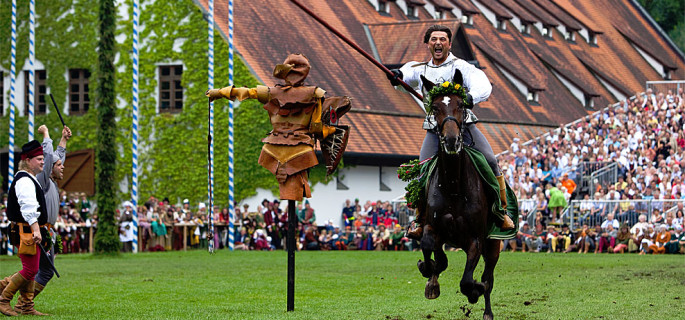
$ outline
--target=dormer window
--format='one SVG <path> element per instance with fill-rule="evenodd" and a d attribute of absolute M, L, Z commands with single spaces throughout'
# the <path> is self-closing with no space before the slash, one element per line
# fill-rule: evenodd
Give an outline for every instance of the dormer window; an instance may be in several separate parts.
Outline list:
<path fill-rule="evenodd" d="M 524 34 L 529 35 L 531 30 L 531 25 L 528 23 L 522 22 L 520 30 L 521 33 Z"/>
<path fill-rule="evenodd" d="M 410 18 L 418 18 L 418 8 L 415 6 L 408 6 L 407 9 L 407 16 Z"/>
<path fill-rule="evenodd" d="M 445 18 L 445 14 L 444 11 L 440 10 L 436 10 L 435 13 L 435 19 L 436 19 L 440 20 Z"/>
<path fill-rule="evenodd" d="M 552 39 L 552 32 L 550 26 L 543 26 L 542 31 L 543 38 L 544 37 L 550 39 Z"/>
<path fill-rule="evenodd" d="M 585 108 L 590 109 L 594 109 L 594 97 L 586 94 L 584 95 L 585 101 Z"/>
<path fill-rule="evenodd" d="M 535 90 L 529 88 L 528 91 L 527 97 L 527 101 L 533 103 L 538 103 L 539 101 L 539 91 Z"/>
<path fill-rule="evenodd" d="M 506 29 L 506 20 L 504 19 L 497 19 L 497 29 L 501 31 L 505 31 Z"/>
<path fill-rule="evenodd" d="M 575 32 L 567 27 L 566 26 L 564 36 L 567 41 L 571 42 L 575 42 Z"/>
<path fill-rule="evenodd" d="M 461 23 L 467 25 L 473 25 L 473 19 L 472 15 L 467 14 L 463 14 L 461 18 Z"/>
<path fill-rule="evenodd" d="M 664 80 L 671 80 L 671 77 L 672 69 L 668 68 L 664 66 Z"/>
<path fill-rule="evenodd" d="M 378 4 L 378 12 L 380 13 L 389 14 L 389 7 L 388 2 L 380 0 Z"/>
<path fill-rule="evenodd" d="M 589 31 L 589 34 L 588 43 L 591 45 L 597 46 L 597 34 L 595 32 L 591 31 Z"/>

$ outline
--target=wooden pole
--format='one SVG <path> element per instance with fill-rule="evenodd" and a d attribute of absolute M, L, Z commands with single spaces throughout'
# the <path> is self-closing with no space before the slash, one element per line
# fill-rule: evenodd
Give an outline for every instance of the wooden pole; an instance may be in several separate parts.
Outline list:
<path fill-rule="evenodd" d="M 293 311 L 294 309 L 295 264 L 296 238 L 297 218 L 295 210 L 295 200 L 288 200 L 288 225 L 286 245 L 287 245 L 288 254 L 287 289 L 287 311 Z"/>

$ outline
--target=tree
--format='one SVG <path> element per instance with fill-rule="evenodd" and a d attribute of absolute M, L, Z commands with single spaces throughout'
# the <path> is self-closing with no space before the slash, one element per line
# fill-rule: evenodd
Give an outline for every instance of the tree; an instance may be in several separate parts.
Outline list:
<path fill-rule="evenodd" d="M 639 0 L 640 4 L 669 36 L 681 50 L 685 51 L 685 35 L 683 29 L 685 26 L 685 15 L 682 13 L 685 12 L 685 1 L 681 0 Z"/>
<path fill-rule="evenodd" d="M 98 47 L 98 86 L 96 102 L 99 126 L 97 134 L 97 141 L 96 154 L 97 160 L 96 177 L 98 212 L 98 229 L 95 239 L 95 252 L 101 254 L 107 253 L 112 254 L 118 253 L 120 245 L 118 237 L 118 226 L 115 216 L 115 206 L 116 192 L 115 188 L 116 152 L 116 124 L 115 120 L 116 110 L 115 77 L 116 70 L 114 66 L 115 46 L 116 13 L 114 4 L 114 0 L 100 0 L 99 12 L 100 32 Z"/>

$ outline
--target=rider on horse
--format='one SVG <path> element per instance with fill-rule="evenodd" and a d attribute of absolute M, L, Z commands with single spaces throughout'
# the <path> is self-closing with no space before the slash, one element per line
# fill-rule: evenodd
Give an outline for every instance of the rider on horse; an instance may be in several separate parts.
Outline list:
<path fill-rule="evenodd" d="M 426 30 L 424 40 L 433 58 L 427 62 L 420 62 L 412 61 L 407 63 L 400 68 L 391 70 L 395 77 L 388 77 L 393 85 L 399 85 L 397 79 L 401 79 L 419 92 L 422 88 L 421 75 L 435 83 L 440 83 L 451 80 L 457 68 L 463 76 L 464 85 L 468 90 L 467 98 L 468 108 L 466 123 L 470 135 L 466 135 L 465 140 L 484 155 L 499 183 L 501 206 L 506 209 L 506 188 L 504 178 L 498 164 L 492 148 L 485 137 L 474 124 L 478 121 L 471 109 L 477 103 L 487 100 L 491 92 L 492 87 L 484 72 L 465 61 L 456 57 L 450 52 L 452 33 L 448 27 L 441 25 L 433 25 Z M 435 131 L 437 125 L 433 117 L 429 113 L 424 122 L 423 129 L 427 130 L 420 152 L 420 162 L 437 154 L 439 145 L 439 138 Z M 417 206 L 417 218 L 418 226 L 408 232 L 409 237 L 420 239 L 423 232 L 422 228 L 425 222 L 425 213 L 421 206 Z M 515 227 L 513 221 L 505 213 L 501 228 L 501 230 L 510 230 Z"/>

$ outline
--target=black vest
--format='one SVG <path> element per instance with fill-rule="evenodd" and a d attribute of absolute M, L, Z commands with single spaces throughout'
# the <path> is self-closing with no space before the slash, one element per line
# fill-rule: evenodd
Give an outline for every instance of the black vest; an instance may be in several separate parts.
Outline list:
<path fill-rule="evenodd" d="M 38 210 L 40 213 L 38 220 L 38 224 L 41 225 L 46 224 L 48 218 L 44 193 L 40 185 L 35 180 L 31 178 L 27 172 L 23 171 L 16 174 L 10 188 L 8 197 L 7 208 L 7 217 L 10 221 L 17 222 L 27 223 L 22 216 L 16 193 L 16 184 L 19 179 L 24 178 L 30 179 L 33 183 L 35 187 L 35 192 L 39 206 Z"/>

